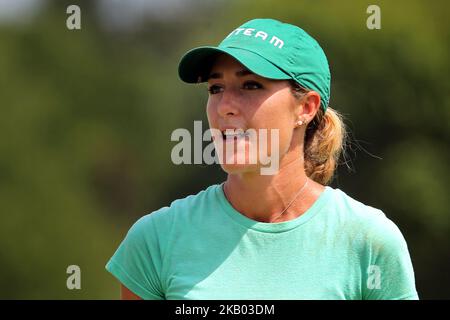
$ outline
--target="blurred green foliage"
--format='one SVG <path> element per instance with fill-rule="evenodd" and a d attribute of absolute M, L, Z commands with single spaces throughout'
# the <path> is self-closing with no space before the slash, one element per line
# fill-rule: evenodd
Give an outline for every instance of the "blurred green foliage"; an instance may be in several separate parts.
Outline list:
<path fill-rule="evenodd" d="M 205 120 L 206 91 L 204 86 L 186 85 L 177 78 L 177 65 L 180 57 L 187 50 L 198 45 L 216 44 L 234 28 L 247 20 L 258 17 L 270 17 L 299 25 L 319 41 L 327 54 L 332 72 L 331 106 L 344 114 L 353 139 L 332 186 L 365 203 L 381 209 L 399 226 L 407 240 L 415 268 L 418 292 L 421 298 L 450 298 L 450 204 L 447 185 L 449 178 L 450 103 L 449 92 L 449 30 L 447 1 L 250 1 L 217 1 L 204 6 L 204 1 L 196 0 L 191 3 L 195 10 L 162 20 L 149 19 L 132 31 L 111 31 L 101 25 L 94 1 L 76 1 L 82 9 L 82 30 L 70 31 L 65 27 L 67 1 L 51 1 L 31 23 L 16 25 L 0 25 L 0 194 L 1 213 L 0 234 L 0 298 L 48 299 L 98 299 L 118 297 L 118 283 L 104 270 L 104 266 L 133 222 L 139 217 L 171 202 L 224 179 L 225 175 L 218 166 L 172 164 L 170 134 L 176 128 L 186 128 L 192 132 L 194 120 Z M 66 268 L 72 264 L 80 265 L 82 273 L 82 290 L 68 290 Z M 372 3 L 381 7 L 382 30 L 366 29 L 367 8 Z"/>

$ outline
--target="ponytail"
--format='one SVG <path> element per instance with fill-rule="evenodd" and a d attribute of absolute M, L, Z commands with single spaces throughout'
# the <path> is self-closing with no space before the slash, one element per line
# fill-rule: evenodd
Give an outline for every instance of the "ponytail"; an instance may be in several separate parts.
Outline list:
<path fill-rule="evenodd" d="M 325 113 L 321 107 L 317 112 L 313 120 L 308 125 L 305 132 L 304 143 L 304 165 L 306 175 L 313 180 L 323 185 L 328 185 L 332 179 L 345 145 L 347 137 L 346 129 L 343 120 L 343 116 L 337 111 L 328 107 Z M 291 81 L 295 97 L 302 97 L 304 93 L 310 91 L 298 85 L 298 83 Z"/>

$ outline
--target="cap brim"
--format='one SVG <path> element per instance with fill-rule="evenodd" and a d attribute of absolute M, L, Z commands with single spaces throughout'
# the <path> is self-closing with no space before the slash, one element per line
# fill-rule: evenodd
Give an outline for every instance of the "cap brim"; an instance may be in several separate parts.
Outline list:
<path fill-rule="evenodd" d="M 178 71 L 180 79 L 188 83 L 195 83 L 207 81 L 208 75 L 214 61 L 218 54 L 223 53 L 227 54 L 234 58 L 252 72 L 260 76 L 271 79 L 292 79 L 289 75 L 267 60 L 256 53 L 243 49 L 231 47 L 219 47 L 205 46 L 193 49 L 187 52 L 181 59 L 178 67 Z"/>

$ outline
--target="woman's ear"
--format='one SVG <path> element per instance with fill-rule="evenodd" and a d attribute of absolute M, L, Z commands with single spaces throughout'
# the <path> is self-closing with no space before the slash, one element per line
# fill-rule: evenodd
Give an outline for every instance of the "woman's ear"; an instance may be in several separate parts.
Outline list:
<path fill-rule="evenodd" d="M 310 91 L 306 93 L 301 102 L 301 108 L 299 109 L 298 120 L 301 120 L 308 123 L 313 120 L 320 107 L 321 103 L 321 99 L 319 94 L 315 91 Z"/>

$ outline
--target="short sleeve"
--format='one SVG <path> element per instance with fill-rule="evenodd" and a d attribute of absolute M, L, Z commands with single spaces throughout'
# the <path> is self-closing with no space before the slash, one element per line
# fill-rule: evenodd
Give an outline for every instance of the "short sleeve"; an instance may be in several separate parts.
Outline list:
<path fill-rule="evenodd" d="M 375 300 L 415 300 L 419 299 L 416 289 L 414 271 L 407 244 L 399 228 L 389 219 L 385 217 L 383 212 L 383 218 L 376 222 L 374 227 L 371 232 L 368 240 L 369 244 L 370 257 L 369 262 L 366 266 L 363 288 L 364 299 Z"/>
<path fill-rule="evenodd" d="M 160 277 L 161 272 L 162 258 L 154 226 L 154 222 L 150 214 L 141 218 L 131 227 L 126 236 L 114 254 L 106 265 L 106 269 L 121 282 L 124 286 L 143 299 L 154 300 L 160 300 L 164 299 L 164 295 Z"/>

